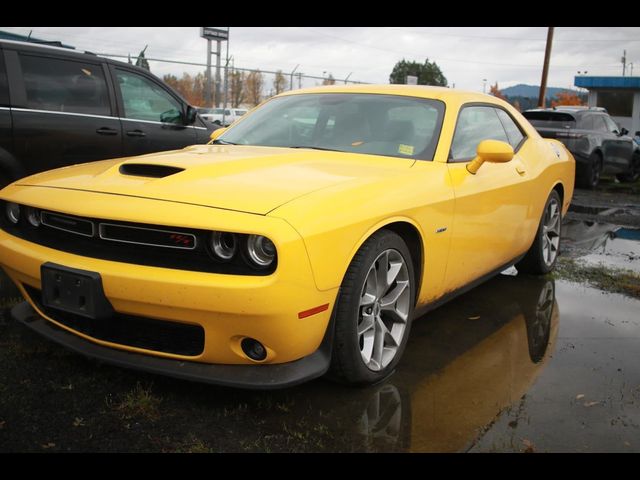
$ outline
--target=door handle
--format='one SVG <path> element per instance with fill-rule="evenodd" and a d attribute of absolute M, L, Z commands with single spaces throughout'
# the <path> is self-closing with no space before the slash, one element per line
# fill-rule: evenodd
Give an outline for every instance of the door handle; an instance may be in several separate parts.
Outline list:
<path fill-rule="evenodd" d="M 118 134 L 118 130 L 110 128 L 104 127 L 103 127 L 96 130 L 96 133 L 103 135 L 116 135 Z"/>
<path fill-rule="evenodd" d="M 146 133 L 141 130 L 137 129 L 136 130 L 128 131 L 125 133 L 129 136 L 134 137 L 145 137 L 146 135 Z"/>

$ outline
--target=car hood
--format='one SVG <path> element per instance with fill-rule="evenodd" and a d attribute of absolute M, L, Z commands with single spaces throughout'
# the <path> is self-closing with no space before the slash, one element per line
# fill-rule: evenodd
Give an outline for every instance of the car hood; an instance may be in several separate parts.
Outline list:
<path fill-rule="evenodd" d="M 30 176 L 16 183 L 20 185 L 69 189 L 148 198 L 186 203 L 264 215 L 276 208 L 303 195 L 344 182 L 387 176 L 405 171 L 413 164 L 413 160 L 351 153 L 272 147 L 219 145 L 198 145 L 175 151 L 74 165 Z"/>

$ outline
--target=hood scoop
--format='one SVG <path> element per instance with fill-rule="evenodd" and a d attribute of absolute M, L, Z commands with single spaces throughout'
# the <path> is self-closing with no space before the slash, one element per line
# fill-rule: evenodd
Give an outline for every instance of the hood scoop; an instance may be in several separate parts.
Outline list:
<path fill-rule="evenodd" d="M 179 167 L 162 165 L 137 163 L 124 163 L 119 168 L 119 172 L 124 175 L 154 178 L 162 178 L 170 176 L 185 170 Z"/>

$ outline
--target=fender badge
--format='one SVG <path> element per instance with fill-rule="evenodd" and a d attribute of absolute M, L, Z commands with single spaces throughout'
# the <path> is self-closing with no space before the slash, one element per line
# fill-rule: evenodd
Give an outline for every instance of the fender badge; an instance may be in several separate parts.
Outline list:
<path fill-rule="evenodd" d="M 446 231 L 447 229 L 447 227 L 441 227 L 436 230 L 436 233 L 442 233 Z"/>

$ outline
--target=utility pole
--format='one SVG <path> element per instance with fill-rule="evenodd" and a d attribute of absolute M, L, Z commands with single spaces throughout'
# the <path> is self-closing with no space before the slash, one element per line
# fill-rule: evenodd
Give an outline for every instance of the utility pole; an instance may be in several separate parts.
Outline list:
<path fill-rule="evenodd" d="M 623 67 L 623 70 L 622 75 L 624 78 L 626 71 L 626 50 L 624 50 L 623 53 L 622 59 L 621 59 Z"/>
<path fill-rule="evenodd" d="M 221 41 L 217 40 L 216 61 L 216 66 L 215 89 L 215 104 L 216 108 L 220 108 L 220 90 L 221 76 L 220 72 L 221 60 Z"/>
<path fill-rule="evenodd" d="M 486 93 L 486 87 L 487 79 L 485 79 L 487 78 L 483 79 L 483 94 Z"/>
<path fill-rule="evenodd" d="M 295 68 L 294 68 L 290 74 L 290 90 L 293 90 L 293 78 L 295 71 L 299 68 L 300 64 L 297 64 Z"/>
<path fill-rule="evenodd" d="M 549 66 L 552 44 L 553 39 L 554 27 L 548 27 L 547 40 L 541 82 L 538 101 L 538 106 L 541 108 L 545 108 L 546 100 L 546 91 L 548 74 Z"/>

